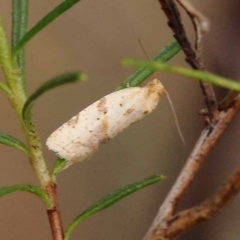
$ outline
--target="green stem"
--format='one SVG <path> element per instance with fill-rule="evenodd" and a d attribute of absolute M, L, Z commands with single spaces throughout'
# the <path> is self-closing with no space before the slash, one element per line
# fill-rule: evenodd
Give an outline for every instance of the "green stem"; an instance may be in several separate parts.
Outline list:
<path fill-rule="evenodd" d="M 30 161 L 33 169 L 39 181 L 42 188 L 46 189 L 51 179 L 47 167 L 42 151 L 42 147 L 35 128 L 31 118 L 26 122 L 23 121 L 22 116 L 22 110 L 24 105 L 26 101 L 26 97 L 25 90 L 21 83 L 21 74 L 18 68 L 17 68 L 12 60 L 10 52 L 2 22 L 0 17 L 0 63 L 2 67 L 7 83 L 10 88 L 12 93 L 9 98 L 11 104 L 15 110 L 22 125 L 25 135 L 27 141 L 29 146 L 30 156 Z"/>
<path fill-rule="evenodd" d="M 9 49 L 4 29 L 0 17 L 0 64 L 2 67 L 7 83 L 10 88 L 12 92 L 9 98 L 10 103 L 15 110 L 20 121 L 29 147 L 29 156 L 31 165 L 34 172 L 40 184 L 41 188 L 47 195 L 53 204 L 52 208 L 47 210 L 49 220 L 52 231 L 53 239 L 59 240 L 63 240 L 63 230 L 56 192 L 56 187 L 52 181 L 46 164 L 42 150 L 41 143 L 33 123 L 31 113 L 27 121 L 24 121 L 22 117 L 22 110 L 24 105 L 26 101 L 26 96 L 24 87 L 21 81 L 21 73 L 12 60 Z"/>
<path fill-rule="evenodd" d="M 28 14 L 28 0 L 12 0 L 12 49 L 14 49 L 25 34 L 27 30 Z M 14 58 L 21 72 L 21 81 L 25 89 L 25 52 L 23 47 L 16 55 Z"/>
<path fill-rule="evenodd" d="M 40 186 L 44 189 L 48 188 L 49 184 L 50 184 L 51 180 L 50 174 L 47 168 L 47 167 L 43 153 L 41 143 L 34 125 L 32 119 L 30 118 L 27 123 L 22 123 L 27 141 L 29 143 L 30 159 L 31 164 L 34 171 L 40 183 Z"/>
<path fill-rule="evenodd" d="M 1 66 L 3 70 L 7 84 L 12 90 L 17 83 L 14 81 L 16 81 L 15 76 L 12 75 L 14 74 L 12 71 L 12 62 L 7 40 L 1 17 L 0 18 L 0 60 Z"/>

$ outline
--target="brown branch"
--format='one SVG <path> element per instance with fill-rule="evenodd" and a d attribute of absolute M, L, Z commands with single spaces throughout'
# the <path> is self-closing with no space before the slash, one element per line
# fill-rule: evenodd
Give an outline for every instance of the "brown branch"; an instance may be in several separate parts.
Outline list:
<path fill-rule="evenodd" d="M 224 207 L 239 193 L 240 189 L 240 167 L 238 169 L 224 186 L 210 199 L 205 201 L 199 205 L 179 213 L 167 221 L 167 230 L 164 237 L 167 238 L 172 238 L 177 236 L 182 233 L 187 231 L 190 228 L 217 215 L 223 207 Z"/>
<path fill-rule="evenodd" d="M 63 226 L 61 218 L 59 206 L 57 198 L 56 186 L 57 185 L 51 182 L 47 188 L 46 191 L 53 203 L 53 207 L 52 208 L 47 210 L 48 217 L 51 229 L 53 240 L 62 240 L 64 239 Z"/>
<path fill-rule="evenodd" d="M 174 213 L 181 199 L 192 182 L 195 176 L 204 162 L 206 158 L 228 125 L 240 109 L 240 96 L 232 95 L 223 102 L 227 104 L 227 108 L 222 109 L 219 114 L 215 94 L 211 85 L 201 83 L 201 86 L 211 122 L 210 127 L 206 126 L 202 132 L 194 148 L 180 174 L 160 209 L 144 240 L 167 240 L 176 236 L 183 232 L 187 231 L 190 227 L 195 225 L 216 215 L 218 211 L 230 201 L 240 189 L 240 169 L 230 180 L 214 197 L 209 200 L 205 201 L 199 206 L 183 211 L 173 216 Z M 199 12 L 186 0 L 177 0 L 187 12 L 193 23 L 196 33 L 196 53 L 192 48 L 184 30 L 181 20 L 179 12 L 173 0 L 159 0 L 163 10 L 168 18 L 168 24 L 172 29 L 175 37 L 181 46 L 186 56 L 186 61 L 195 69 L 205 70 L 204 66 L 201 62 L 201 43 L 203 27 L 207 19 Z"/>
<path fill-rule="evenodd" d="M 231 105 L 234 101 L 234 100 L 239 94 L 238 92 L 230 90 L 226 95 L 223 100 L 219 103 L 219 110 L 224 110 L 231 107 Z"/>
<path fill-rule="evenodd" d="M 181 198 L 185 193 L 188 188 L 192 182 L 194 177 L 204 162 L 207 156 L 210 152 L 228 125 L 240 109 L 240 96 L 238 96 L 230 108 L 225 111 L 220 112 L 220 113 L 215 120 L 215 125 L 212 131 L 207 129 L 203 130 L 194 148 L 171 190 L 160 208 L 158 213 L 153 222 L 144 240 L 150 240 L 165 239 L 158 236 L 162 236 L 166 230 L 166 222 L 173 214 L 175 210 L 178 205 Z"/>
<path fill-rule="evenodd" d="M 173 30 L 174 36 L 180 45 L 184 52 L 186 56 L 186 60 L 189 65 L 194 69 L 205 70 L 204 66 L 200 60 L 200 53 L 199 53 L 201 45 L 201 36 L 199 31 L 195 20 L 193 20 L 194 26 L 196 31 L 197 39 L 196 45 L 198 54 L 197 55 L 192 48 L 182 24 L 180 14 L 173 0 L 159 0 L 159 2 L 168 19 L 168 23 L 169 27 Z M 212 85 L 208 83 L 204 83 L 200 82 L 201 89 L 204 97 L 204 100 L 208 110 L 210 119 L 214 118 L 218 113 L 217 108 L 217 103 L 214 91 L 213 90 Z M 186 8 L 186 2 L 184 6 L 186 10 L 190 9 L 188 4 Z M 189 11 L 187 11 L 190 16 L 192 16 Z M 185 2 L 184 0 L 180 3 Z"/>
<path fill-rule="evenodd" d="M 193 24 L 195 30 L 196 36 L 196 42 L 195 46 L 196 52 L 196 57 L 201 67 L 201 70 L 205 70 L 204 65 L 201 60 L 202 44 L 202 39 L 203 33 L 208 32 L 210 29 L 210 23 L 208 19 L 200 12 L 195 8 L 189 0 L 177 0 L 179 4 L 183 7 L 189 16 Z M 238 94 L 238 92 L 230 91 L 229 91 L 227 95 L 222 102 L 219 103 L 218 107 L 219 111 L 224 109 L 229 108 L 229 104 L 231 104 L 233 100 Z M 209 114 L 205 116 L 207 116 L 210 114 L 208 113 Z"/>
<path fill-rule="evenodd" d="M 201 31 L 202 32 L 208 32 L 210 29 L 210 24 L 208 19 L 200 12 L 195 8 L 189 0 L 177 0 L 186 11 L 192 19 L 196 19 L 196 23 Z"/>
<path fill-rule="evenodd" d="M 196 36 L 196 41 L 195 45 L 196 53 L 196 59 L 199 64 L 201 70 L 205 70 L 204 66 L 201 60 L 202 44 L 203 31 L 204 32 L 205 32 L 209 31 L 210 27 L 209 28 L 210 24 L 207 18 L 194 8 L 194 6 L 187 0 L 177 0 L 179 4 L 183 7 L 190 18 L 194 27 Z"/>

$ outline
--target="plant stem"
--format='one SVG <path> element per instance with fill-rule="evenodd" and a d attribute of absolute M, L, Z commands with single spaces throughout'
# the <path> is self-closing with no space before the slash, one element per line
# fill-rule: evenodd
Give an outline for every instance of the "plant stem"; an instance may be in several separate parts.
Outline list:
<path fill-rule="evenodd" d="M 24 121 L 22 117 L 22 110 L 25 103 L 27 99 L 24 87 L 22 83 L 22 78 L 21 72 L 18 67 L 16 62 L 12 60 L 11 55 L 2 22 L 0 17 L 0 61 L 6 81 L 12 93 L 9 96 L 9 101 L 16 112 L 23 129 L 25 136 L 29 149 L 29 159 L 33 170 L 39 182 L 41 187 L 46 193 L 49 197 L 53 204 L 52 208 L 47 209 L 54 240 L 63 240 L 63 228 L 61 222 L 61 218 L 57 200 L 56 187 L 52 181 L 43 155 L 41 143 L 34 125 L 31 114 L 27 121 Z"/>
<path fill-rule="evenodd" d="M 46 192 L 51 199 L 54 207 L 50 209 L 47 209 L 47 212 L 52 234 L 53 240 L 63 240 L 64 238 L 63 226 L 60 213 L 60 210 L 57 197 L 56 186 L 57 185 L 52 182 L 50 182 L 48 187 L 46 191 Z"/>
<path fill-rule="evenodd" d="M 204 221 L 206 221 L 214 217 L 222 211 L 222 208 L 227 206 L 240 191 L 240 168 L 238 168 L 236 172 L 232 175 L 228 182 L 223 185 L 220 190 L 215 193 L 211 198 L 207 199 L 198 205 L 188 209 L 180 212 L 168 220 L 167 223 L 168 227 L 165 236 L 171 239 L 185 232 L 194 226 Z"/>
<path fill-rule="evenodd" d="M 240 110 L 240 96 L 237 97 L 230 108 L 225 111 L 221 111 L 215 120 L 215 124 L 212 131 L 207 128 L 203 130 L 197 142 L 173 186 L 168 195 L 165 199 L 158 212 L 144 240 L 159 240 L 161 239 L 168 240 L 173 238 L 166 236 L 167 232 L 170 231 L 169 224 L 174 224 L 175 220 L 179 219 L 179 214 L 174 215 L 174 213 L 179 204 L 180 201 L 188 189 L 194 178 L 218 140 L 224 132 L 226 128 L 231 122 Z M 194 222 L 190 222 L 190 215 L 188 215 L 186 219 L 188 218 L 188 225 L 184 226 L 184 221 L 175 233 L 175 237 L 179 234 L 186 231 Z M 217 199 L 219 204 L 217 207 L 220 209 L 225 205 L 224 203 L 230 200 L 225 198 L 224 194 L 221 194 L 221 198 L 218 198 L 218 194 L 216 199 L 215 197 L 212 201 L 214 204 L 211 203 L 213 207 Z M 239 175 L 237 179 L 235 175 L 234 179 L 237 181 L 232 181 L 238 185 L 238 187 L 234 186 L 236 189 L 229 189 L 229 195 L 226 192 L 226 196 L 232 196 L 233 196 L 239 188 L 239 186 Z M 210 218 L 214 216 L 214 214 L 208 216 Z M 196 224 L 200 222 L 199 220 Z M 214 212 L 214 209 L 211 210 Z M 232 184 L 228 185 L 228 187 Z"/>
<path fill-rule="evenodd" d="M 192 48 L 190 42 L 188 38 L 181 20 L 181 16 L 176 4 L 174 0 L 159 0 L 159 2 L 168 19 L 168 23 L 169 27 L 174 31 L 174 35 L 186 56 L 186 62 L 194 69 L 205 71 L 205 68 L 201 60 L 201 34 L 197 26 L 189 13 L 189 7 L 188 3 L 183 4 L 187 1 L 183 1 L 177 0 L 185 9 L 192 20 L 197 37 L 196 42 L 196 53 Z M 210 114 L 211 119 L 217 112 L 217 100 L 213 89 L 211 83 L 201 82 L 200 80 L 200 85 L 204 98 L 204 100 Z"/>
<path fill-rule="evenodd" d="M 0 16 L 0 60 L 1 66 L 3 70 L 7 84 L 12 91 L 16 88 L 21 89 L 19 85 L 19 74 L 18 69 L 13 69 L 11 56 L 10 53 L 6 36 L 3 26 L 2 20 Z M 25 97 L 25 92 L 21 90 L 18 94 L 19 95 L 23 98 Z M 12 71 L 15 70 L 15 72 Z"/>
<path fill-rule="evenodd" d="M 24 104 L 26 101 L 26 96 L 25 91 L 21 83 L 21 74 L 17 66 L 12 60 L 7 41 L 4 29 L 0 18 L 0 62 L 7 82 L 12 92 L 9 98 L 9 100 L 16 112 L 20 121 L 25 134 L 26 139 L 29 145 L 30 159 L 31 164 L 38 179 L 40 183 L 41 188 L 46 189 L 50 180 L 50 176 L 48 172 L 47 168 L 42 151 L 41 145 L 33 123 L 31 117 L 28 122 L 24 122 L 22 118 L 22 111 Z"/>

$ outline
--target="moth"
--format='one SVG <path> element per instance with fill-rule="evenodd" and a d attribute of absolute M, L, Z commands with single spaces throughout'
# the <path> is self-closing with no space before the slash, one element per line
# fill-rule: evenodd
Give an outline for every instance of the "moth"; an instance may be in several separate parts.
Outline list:
<path fill-rule="evenodd" d="M 143 87 L 131 87 L 109 94 L 92 104 L 65 123 L 50 135 L 46 142 L 47 147 L 59 156 L 67 161 L 64 169 L 76 162 L 83 161 L 91 156 L 103 144 L 114 137 L 134 123 L 140 120 L 154 110 L 158 104 L 160 97 L 163 93 L 165 91 L 163 86 L 158 79 L 154 79 L 145 86 Z"/>

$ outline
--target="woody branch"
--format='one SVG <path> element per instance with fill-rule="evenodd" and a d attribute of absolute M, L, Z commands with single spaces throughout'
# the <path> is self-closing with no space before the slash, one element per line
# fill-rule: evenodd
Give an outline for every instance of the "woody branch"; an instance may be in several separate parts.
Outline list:
<path fill-rule="evenodd" d="M 192 182 L 195 176 L 209 154 L 229 124 L 239 111 L 240 105 L 240 96 L 235 94 L 229 94 L 234 97 L 227 97 L 225 102 L 220 104 L 222 106 L 226 103 L 224 108 L 218 109 L 218 105 L 211 85 L 207 84 L 201 84 L 201 86 L 208 111 L 208 118 L 207 119 L 210 124 L 205 126 L 197 142 L 179 175 L 176 181 L 158 212 L 144 240 L 164 240 L 171 239 L 186 231 L 191 227 L 203 221 L 213 217 L 218 213 L 220 209 L 226 205 L 236 194 L 239 190 L 239 169 L 229 181 L 214 197 L 191 209 L 186 210 L 174 215 L 177 206 Z M 174 36 L 178 41 L 182 48 L 186 56 L 186 61 L 195 69 L 205 70 L 201 61 L 198 47 L 202 44 L 200 44 L 201 39 L 198 39 L 199 34 L 196 34 L 197 38 L 196 40 L 197 54 L 192 49 L 187 37 L 181 21 L 179 12 L 173 0 L 159 0 L 163 10 L 169 19 L 168 23 L 174 32 Z M 192 21 L 196 23 L 195 15 L 188 12 L 189 8 L 185 5 L 187 1 L 179 0 L 179 1 L 188 13 L 192 20 Z M 199 32 L 199 25 L 195 25 L 195 30 Z M 219 203 L 216 203 L 216 199 L 218 199 Z"/>

